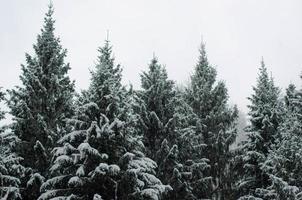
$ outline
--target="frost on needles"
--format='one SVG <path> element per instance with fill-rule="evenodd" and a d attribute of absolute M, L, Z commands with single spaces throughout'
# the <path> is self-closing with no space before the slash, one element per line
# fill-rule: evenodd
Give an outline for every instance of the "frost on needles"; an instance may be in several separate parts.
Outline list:
<path fill-rule="evenodd" d="M 122 67 L 115 60 L 111 43 L 107 38 L 102 46 L 97 49 L 98 55 L 94 67 L 91 71 L 89 88 L 76 93 L 74 89 L 74 83 L 69 77 L 70 65 L 64 61 L 68 51 L 62 47 L 59 39 L 55 34 L 54 8 L 50 5 L 44 19 L 44 24 L 33 48 L 33 55 L 25 54 L 25 64 L 21 65 L 20 85 L 6 92 L 2 89 L 0 93 L 0 101 L 8 104 L 8 112 L 12 117 L 12 123 L 0 126 L 0 198 L 11 200 L 91 200 L 198 200 L 202 199 L 225 200 L 235 199 L 246 200 L 302 200 L 302 172 L 301 168 L 302 130 L 302 90 L 292 84 L 288 86 L 283 97 L 282 91 L 275 83 L 263 61 L 260 66 L 257 81 L 249 98 L 249 117 L 244 132 L 246 140 L 236 144 L 239 111 L 236 106 L 230 105 L 228 91 L 225 82 L 217 79 L 217 70 L 208 60 L 205 44 L 201 44 L 197 61 L 188 83 L 184 85 L 178 84 L 169 78 L 166 68 L 154 54 L 146 68 L 140 73 L 141 87 L 137 89 L 122 84 Z M 0 120 L 6 119 L 7 114 L 0 110 Z"/>

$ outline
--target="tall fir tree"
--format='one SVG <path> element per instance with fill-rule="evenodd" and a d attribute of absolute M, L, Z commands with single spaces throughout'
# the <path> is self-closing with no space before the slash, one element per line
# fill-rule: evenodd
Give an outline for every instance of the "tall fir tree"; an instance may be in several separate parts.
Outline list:
<path fill-rule="evenodd" d="M 280 89 L 275 86 L 273 79 L 269 75 L 262 59 L 259 75 L 257 81 L 257 85 L 253 89 L 254 93 L 248 98 L 251 103 L 248 107 L 249 109 L 249 125 L 246 129 L 247 135 L 247 141 L 243 142 L 242 148 L 243 152 L 239 163 L 241 163 L 241 179 L 238 184 L 239 190 L 239 196 L 243 199 L 252 199 L 261 198 L 262 194 L 261 189 L 266 188 L 269 184 L 269 176 L 261 169 L 261 165 L 264 163 L 271 148 L 278 136 L 277 130 L 282 120 L 281 116 L 282 114 L 282 106 L 279 97 L 280 93 Z"/>
<path fill-rule="evenodd" d="M 139 138 L 135 137 L 136 133 L 135 126 L 137 122 L 137 118 L 132 108 L 133 96 L 133 90 L 128 91 L 121 85 L 121 69 L 120 65 L 115 65 L 112 53 L 112 47 L 107 39 L 104 46 L 98 49 L 100 54 L 97 61 L 96 70 L 91 72 L 92 77 L 90 86 L 88 90 L 82 92 L 77 100 L 75 116 L 70 122 L 73 126 L 73 131 L 60 139 L 59 142 L 62 145 L 54 150 L 53 164 L 51 168 L 52 178 L 46 181 L 41 188 L 43 192 L 39 199 L 50 199 L 55 197 L 60 198 L 84 199 L 101 198 L 106 200 L 117 199 L 158 199 L 165 193 L 170 190 L 169 186 L 163 185 L 159 179 L 155 177 L 156 163 L 139 151 L 144 148 Z"/>
<path fill-rule="evenodd" d="M 204 175 L 196 177 L 199 177 L 193 183 L 195 194 L 198 198 L 225 199 L 231 199 L 230 192 L 232 181 L 231 173 L 229 169 L 230 163 L 230 159 L 232 155 L 230 147 L 234 142 L 236 137 L 236 123 L 238 112 L 236 107 L 232 108 L 227 105 L 228 98 L 227 89 L 222 81 L 216 82 L 217 71 L 209 63 L 207 57 L 204 43 L 201 44 L 199 59 L 196 66 L 194 72 L 191 77 L 191 82 L 189 86 L 186 90 L 186 98 L 187 102 L 191 107 L 196 116 L 194 124 L 197 137 L 198 135 L 199 149 L 195 150 L 196 158 L 204 158 L 208 160 L 209 168 L 207 167 L 199 172 Z M 197 180 L 203 176 L 203 179 Z"/>
<path fill-rule="evenodd" d="M 10 113 L 13 117 L 13 125 L 12 130 L 20 139 L 20 146 L 17 150 L 18 155 L 24 158 L 23 162 L 24 166 L 33 170 L 27 170 L 31 180 L 29 183 L 38 183 L 42 181 L 42 176 L 47 176 L 51 156 L 51 152 L 57 141 L 61 136 L 65 134 L 66 118 L 70 117 L 72 113 L 72 105 L 74 88 L 74 84 L 68 76 L 69 66 L 64 60 L 66 56 L 66 49 L 63 49 L 58 38 L 54 34 L 54 25 L 53 14 L 54 10 L 51 3 L 44 19 L 44 25 L 40 33 L 37 37 L 37 43 L 33 45 L 34 51 L 34 55 L 26 54 L 26 64 L 22 66 L 22 73 L 20 79 L 23 85 L 9 91 L 10 97 L 8 101 L 8 105 L 10 109 Z M 29 186 L 32 184 L 27 184 L 29 191 L 25 192 L 23 199 L 27 198 L 32 199 L 37 197 L 25 197 L 33 194 L 33 190 L 39 191 L 39 185 L 35 186 L 36 190 Z M 41 181 L 33 181 L 38 179 Z"/>

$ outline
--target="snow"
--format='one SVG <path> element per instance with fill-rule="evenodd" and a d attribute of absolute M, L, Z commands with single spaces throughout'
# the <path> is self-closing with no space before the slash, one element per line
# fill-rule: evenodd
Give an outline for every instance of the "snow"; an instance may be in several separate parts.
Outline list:
<path fill-rule="evenodd" d="M 58 142 L 60 144 L 64 144 L 62 143 L 67 142 L 71 143 L 80 138 L 84 138 L 86 135 L 86 131 L 82 130 L 77 130 L 63 136 Z"/>
<path fill-rule="evenodd" d="M 68 182 L 68 186 L 71 187 L 79 187 L 83 186 L 83 182 L 82 179 L 77 176 L 73 176 L 75 177 L 71 177 Z"/>

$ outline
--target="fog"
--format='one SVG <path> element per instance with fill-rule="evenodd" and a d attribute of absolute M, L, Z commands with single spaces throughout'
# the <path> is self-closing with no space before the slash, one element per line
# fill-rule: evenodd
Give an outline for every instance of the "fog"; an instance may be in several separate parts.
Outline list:
<path fill-rule="evenodd" d="M 87 88 L 90 76 L 89 69 L 93 69 L 97 54 L 97 48 L 103 44 L 108 29 L 110 39 L 117 62 L 123 66 L 123 82 L 127 84 L 132 83 L 136 88 L 140 88 L 140 79 L 139 75 L 147 66 L 154 53 L 166 67 L 170 78 L 181 84 L 186 84 L 198 58 L 198 50 L 201 39 L 205 42 L 210 63 L 218 70 L 218 79 L 224 80 L 229 90 L 230 102 L 238 105 L 240 109 L 246 112 L 247 98 L 252 92 L 252 86 L 256 81 L 257 73 L 262 56 L 277 85 L 284 89 L 290 83 L 301 85 L 300 76 L 302 69 L 302 1 L 272 1 L 249 0 L 245 1 L 237 0 L 229 1 L 197 0 L 169 0 L 165 1 L 159 0 L 148 1 L 136 0 L 113 0 L 109 1 L 101 0 L 52 0 L 55 9 L 56 33 L 61 39 L 63 47 L 68 49 L 67 61 L 71 64 L 70 76 L 76 81 L 77 90 Z M 44 14 L 47 10 L 48 1 L 34 0 L 19 1 L 15 0 L 6 1 L 1 0 L 0 15 L 0 86 L 7 89 L 19 84 L 20 64 L 25 62 L 25 52 L 32 53 L 32 46 L 36 41 L 36 37 L 42 27 Z"/>

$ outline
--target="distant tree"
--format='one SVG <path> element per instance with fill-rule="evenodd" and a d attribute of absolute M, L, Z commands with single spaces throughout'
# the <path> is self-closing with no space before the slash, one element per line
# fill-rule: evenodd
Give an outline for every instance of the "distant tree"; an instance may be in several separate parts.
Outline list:
<path fill-rule="evenodd" d="M 259 75 L 257 81 L 257 85 L 253 89 L 254 93 L 248 98 L 251 103 L 248 107 L 249 109 L 250 125 L 246 128 L 247 136 L 247 141 L 244 142 L 242 148 L 243 152 L 241 158 L 242 168 L 241 175 L 241 179 L 238 184 L 241 199 L 254 199 L 261 196 L 261 189 L 265 188 L 270 184 L 269 177 L 261 168 L 261 166 L 265 161 L 272 145 L 273 145 L 278 137 L 278 132 L 277 130 L 282 120 L 282 106 L 279 98 L 280 92 L 279 88 L 275 86 L 273 79 L 269 77 L 267 70 L 263 61 L 262 60 Z"/>
<path fill-rule="evenodd" d="M 194 71 L 191 77 L 191 82 L 189 86 L 186 90 L 186 98 L 187 102 L 191 107 L 196 116 L 195 121 L 195 127 L 196 135 L 199 136 L 198 142 L 200 147 L 200 150 L 193 152 L 197 155 L 195 157 L 199 159 L 207 159 L 210 168 L 205 168 L 205 171 L 200 171 L 198 177 L 208 177 L 202 181 L 198 179 L 194 181 L 193 185 L 195 193 L 194 194 L 199 198 L 224 199 L 230 199 L 229 193 L 231 188 L 232 178 L 229 168 L 231 153 L 230 147 L 235 141 L 237 133 L 236 130 L 236 123 L 238 112 L 236 107 L 230 108 L 227 103 L 228 99 L 227 89 L 222 81 L 216 82 L 217 71 L 209 63 L 207 57 L 204 44 L 201 44 L 200 53 L 198 61 Z"/>
<path fill-rule="evenodd" d="M 235 144 L 234 143 L 234 148 L 238 147 L 243 142 L 247 139 L 247 137 L 245 131 L 246 126 L 247 128 L 247 123 L 248 121 L 246 117 L 246 114 L 242 111 L 238 110 L 238 115 L 237 128 L 238 132 Z"/>

